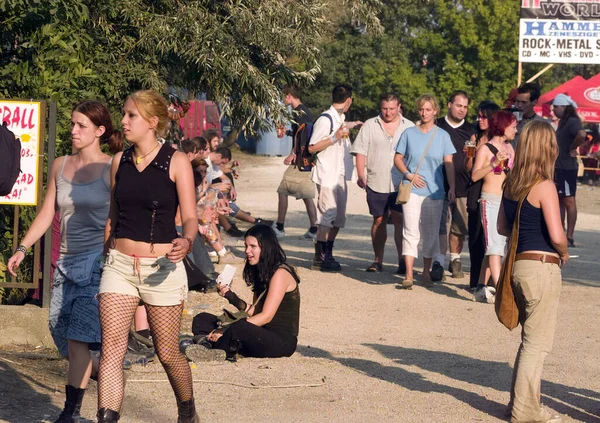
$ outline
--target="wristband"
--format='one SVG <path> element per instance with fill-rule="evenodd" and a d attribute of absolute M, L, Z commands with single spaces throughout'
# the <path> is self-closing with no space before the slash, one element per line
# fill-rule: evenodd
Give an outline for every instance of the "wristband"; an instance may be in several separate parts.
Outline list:
<path fill-rule="evenodd" d="M 410 174 L 410 171 L 407 170 L 403 175 L 406 179 L 407 177 L 407 175 Z"/>
<path fill-rule="evenodd" d="M 27 254 L 27 250 L 29 250 L 23 244 L 19 244 L 15 250 L 15 253 L 20 251 L 21 252 L 25 255 Z"/>

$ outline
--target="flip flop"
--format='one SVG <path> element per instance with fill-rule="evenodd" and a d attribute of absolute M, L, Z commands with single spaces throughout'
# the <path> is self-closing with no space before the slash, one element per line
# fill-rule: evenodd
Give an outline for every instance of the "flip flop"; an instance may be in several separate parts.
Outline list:
<path fill-rule="evenodd" d="M 373 262 L 366 270 L 366 272 L 382 272 L 382 265 L 381 263 Z"/>

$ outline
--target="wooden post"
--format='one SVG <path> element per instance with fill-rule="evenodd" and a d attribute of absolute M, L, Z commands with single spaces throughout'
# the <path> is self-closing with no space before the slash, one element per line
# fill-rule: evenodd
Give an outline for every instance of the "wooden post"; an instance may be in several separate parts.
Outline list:
<path fill-rule="evenodd" d="M 522 63 L 520 60 L 518 63 L 518 70 L 517 83 L 517 87 L 519 87 L 521 85 L 522 81 L 522 71 L 523 71 L 522 67 Z"/>
<path fill-rule="evenodd" d="M 12 251 L 14 252 L 18 244 L 19 222 L 20 207 L 19 205 L 15 205 L 13 219 L 14 219 L 13 224 L 13 236 Z M 10 282 L 14 283 L 18 282 L 16 277 L 14 278 L 8 272 L 6 273 L 7 277 L 10 277 Z"/>

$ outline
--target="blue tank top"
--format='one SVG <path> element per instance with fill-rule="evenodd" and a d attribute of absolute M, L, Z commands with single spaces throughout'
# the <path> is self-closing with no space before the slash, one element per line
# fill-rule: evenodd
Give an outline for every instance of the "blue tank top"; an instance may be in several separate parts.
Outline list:
<path fill-rule="evenodd" d="M 526 198 L 521 209 L 519 235 L 517 250 L 516 254 L 526 251 L 543 251 L 551 253 L 558 253 L 552 244 L 546 223 L 544 219 L 542 209 L 532 206 Z M 516 214 L 518 206 L 518 201 L 513 200 L 503 197 L 504 212 L 511 231 L 516 218 Z"/>

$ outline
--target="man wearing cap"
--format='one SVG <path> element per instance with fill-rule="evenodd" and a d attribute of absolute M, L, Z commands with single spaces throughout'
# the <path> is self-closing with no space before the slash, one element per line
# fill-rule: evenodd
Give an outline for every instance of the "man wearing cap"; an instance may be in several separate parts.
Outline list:
<path fill-rule="evenodd" d="M 582 123 L 576 112 L 577 104 L 568 96 L 564 94 L 558 94 L 553 101 L 553 112 L 559 119 L 556 135 L 559 151 L 555 166 L 555 182 L 559 196 L 561 212 L 561 219 L 564 225 L 565 213 L 567 218 L 566 233 L 569 247 L 574 247 L 574 230 L 577 218 L 576 195 L 576 182 L 578 169 L 577 148 L 586 141 L 586 133 L 582 128 Z"/>

